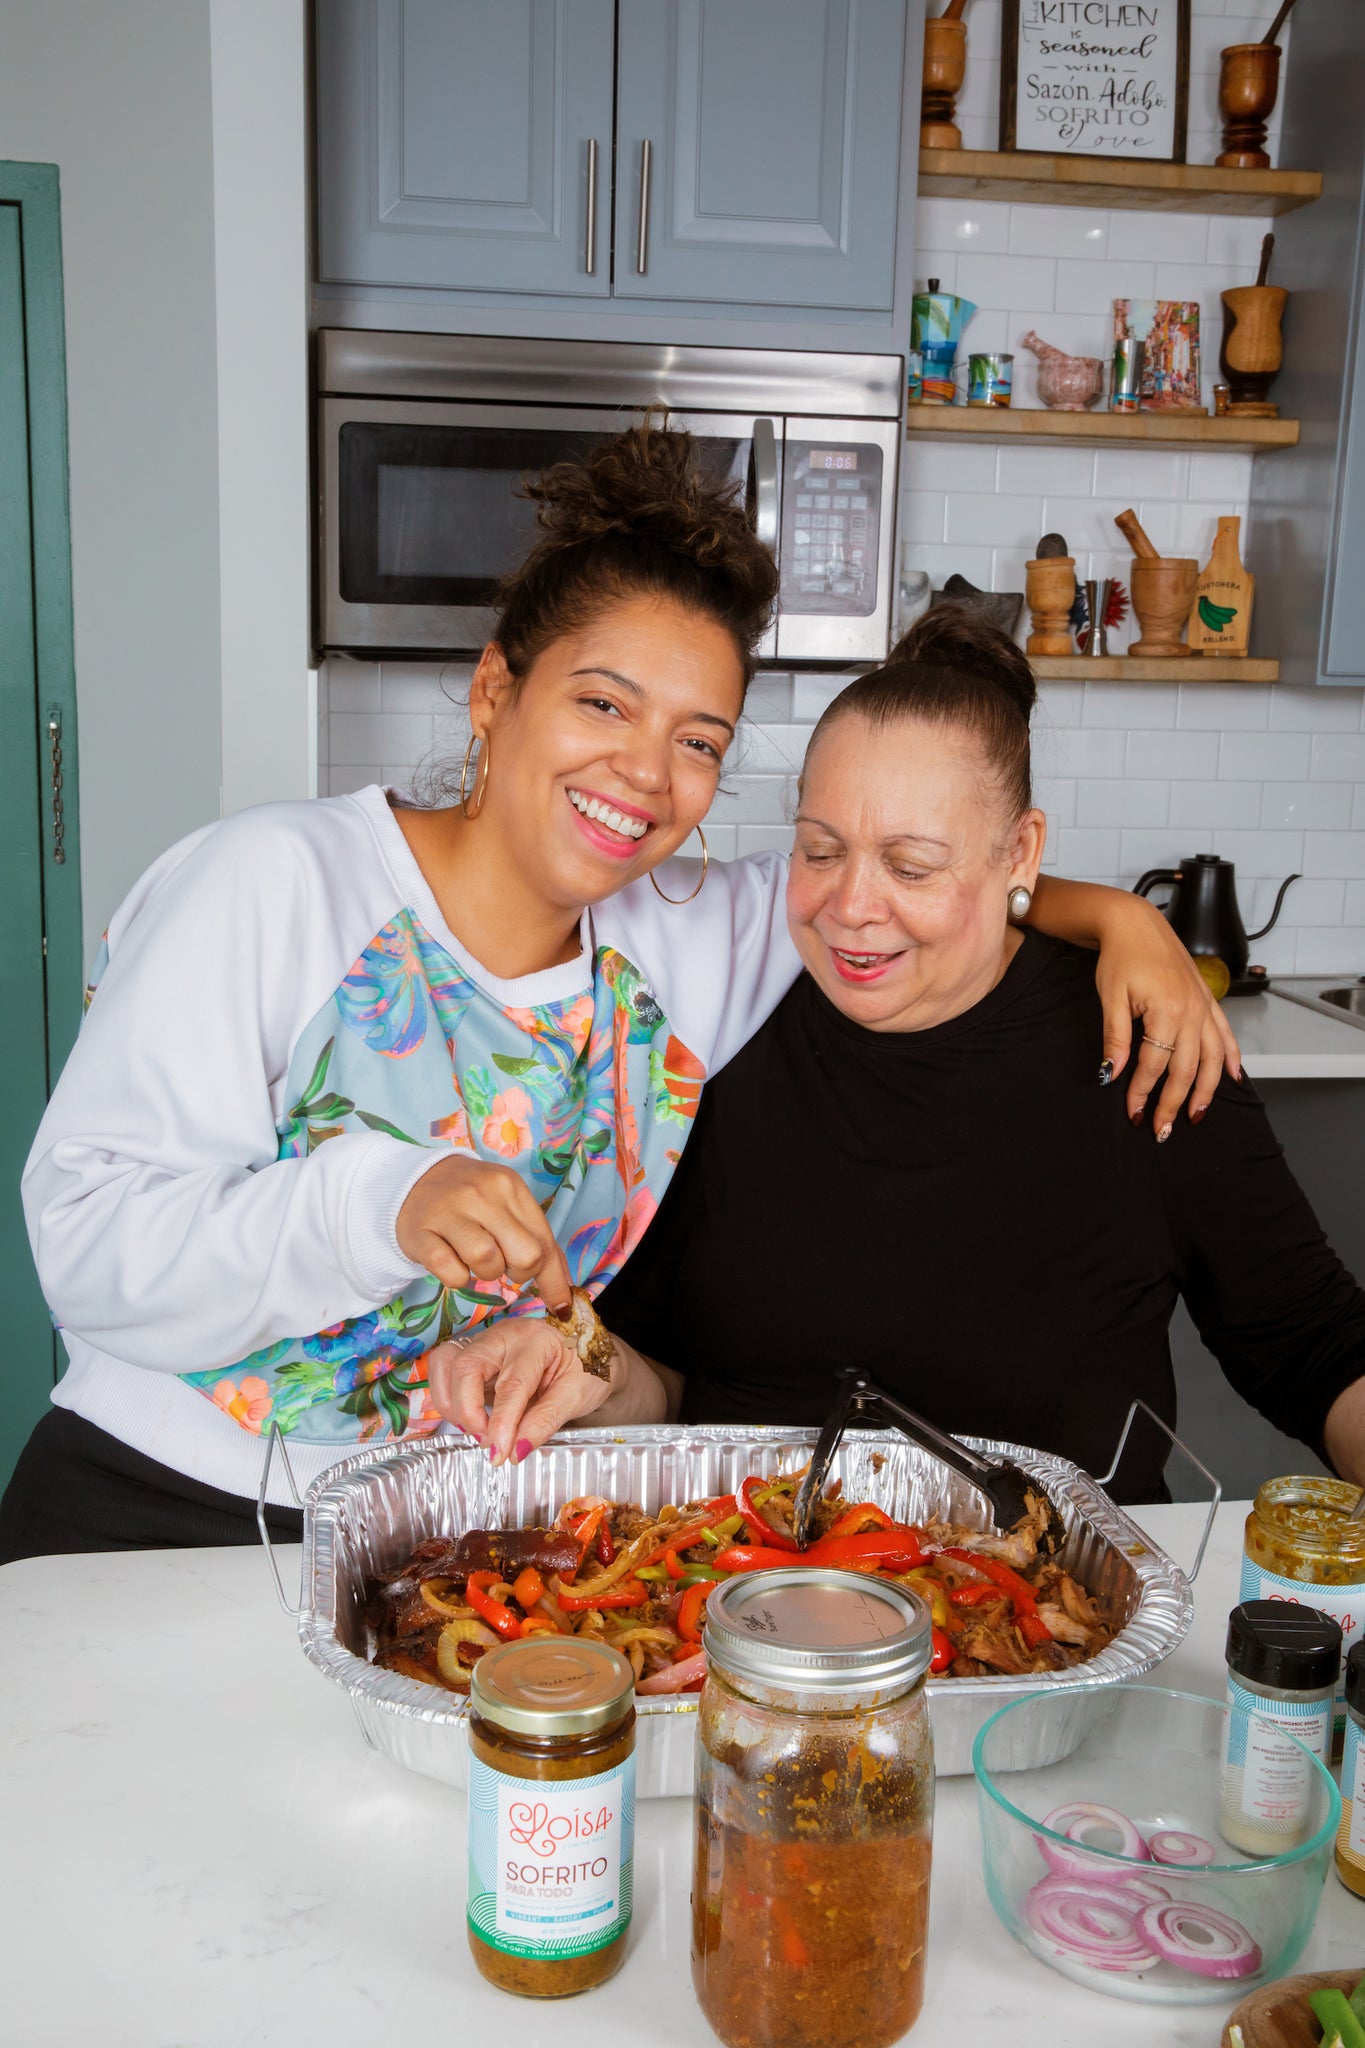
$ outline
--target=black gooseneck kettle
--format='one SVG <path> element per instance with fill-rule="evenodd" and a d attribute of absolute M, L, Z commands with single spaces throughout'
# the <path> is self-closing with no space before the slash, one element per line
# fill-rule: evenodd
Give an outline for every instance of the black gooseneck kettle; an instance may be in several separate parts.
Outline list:
<path fill-rule="evenodd" d="M 1249 935 L 1244 929 L 1237 900 L 1234 864 L 1214 854 L 1202 853 L 1182 859 L 1179 869 L 1147 871 L 1136 884 L 1135 893 L 1145 896 L 1159 883 L 1172 884 L 1172 893 L 1162 909 L 1177 935 L 1193 956 L 1222 960 L 1228 972 L 1231 994 L 1246 993 L 1269 985 L 1263 969 L 1248 976 L 1249 941 L 1265 936 L 1277 922 L 1288 886 L 1301 876 L 1291 874 L 1280 886 L 1271 917 L 1265 926 Z"/>

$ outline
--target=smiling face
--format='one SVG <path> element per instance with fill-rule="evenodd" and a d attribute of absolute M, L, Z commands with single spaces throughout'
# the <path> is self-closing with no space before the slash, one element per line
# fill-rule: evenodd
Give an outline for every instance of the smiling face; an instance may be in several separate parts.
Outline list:
<path fill-rule="evenodd" d="M 607 897 L 679 848 L 705 816 L 716 793 L 723 758 L 742 708 L 745 675 L 733 638 L 723 626 L 667 599 L 640 596 L 620 601 L 581 629 L 556 640 L 537 658 L 518 688 L 495 647 L 485 650 L 471 687 L 470 708 L 475 731 L 490 738 L 490 771 L 480 826 L 544 903 L 573 911 Z"/>
<path fill-rule="evenodd" d="M 1007 922 L 1010 890 L 1035 885 L 1045 837 L 1044 815 L 1033 809 L 1011 820 L 977 739 L 955 727 L 902 721 L 879 726 L 852 712 L 831 724 L 812 748 L 804 774 L 788 893 L 788 925 L 804 963 L 822 990 L 845 1016 L 871 1030 L 904 1031 L 927 1028 L 961 1014 L 985 996 L 1001 977 L 1019 941 Z"/>

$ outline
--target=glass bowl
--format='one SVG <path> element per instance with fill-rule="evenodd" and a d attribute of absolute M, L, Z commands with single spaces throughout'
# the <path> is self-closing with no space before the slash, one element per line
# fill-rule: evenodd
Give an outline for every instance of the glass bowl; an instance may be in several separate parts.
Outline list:
<path fill-rule="evenodd" d="M 986 1887 L 997 1916 L 1016 1940 L 1051 1967 L 1088 1988 L 1142 2002 L 1172 2004 L 1223 2002 L 1294 1968 L 1313 1925 L 1341 1811 L 1341 1796 L 1321 1759 L 1299 1744 L 1309 1813 L 1296 1845 L 1258 1859 L 1232 1846 L 1219 1826 L 1221 1761 L 1228 1708 L 1219 1702 L 1153 1686 L 1119 1686 L 1072 1693 L 1040 1692 L 1009 1703 L 982 1727 L 973 1749 Z M 1122 1845 L 1118 1828 L 1094 1821 L 1081 1826 L 1086 1845 L 1042 1825 L 1045 1817 L 1070 1804 L 1097 1803 L 1128 1818 L 1141 1838 Z M 1184 1835 L 1186 1853 L 1212 1852 L 1214 1860 L 1198 1867 L 1158 1863 L 1137 1849 L 1162 1829 Z M 1163 1895 L 1189 1913 L 1164 1911 Z M 1184 1961 L 1166 1959 L 1173 1940 Z"/>

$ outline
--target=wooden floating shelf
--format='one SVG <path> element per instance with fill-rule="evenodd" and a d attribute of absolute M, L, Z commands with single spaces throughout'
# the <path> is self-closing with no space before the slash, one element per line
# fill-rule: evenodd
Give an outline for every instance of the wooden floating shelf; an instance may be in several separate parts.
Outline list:
<path fill-rule="evenodd" d="M 1322 173 L 1298 170 L 1233 170 L 1215 166 L 1108 160 L 1049 154 L 921 149 L 918 186 L 921 195 L 1132 210 L 1160 209 L 1173 212 L 1254 216 L 1277 215 L 1313 202 L 1322 195 Z"/>
<path fill-rule="evenodd" d="M 1042 444 L 1058 442 L 1100 447 L 1134 444 L 1171 449 L 1211 449 L 1251 451 L 1297 445 L 1301 427 L 1297 419 L 1249 419 L 1193 413 L 1114 414 L 1105 411 L 1069 412 L 1042 408 L 930 405 L 912 404 L 907 407 L 907 434 L 941 439 L 968 438 Z"/>
<path fill-rule="evenodd" d="M 1090 657 L 1078 655 L 1067 657 L 1030 657 L 1030 664 L 1038 680 L 1157 682 L 1245 683 L 1272 683 L 1279 679 L 1279 664 L 1277 660 L 1223 656 L 1195 656 L 1184 659 L 1146 659 L 1130 656 Z"/>

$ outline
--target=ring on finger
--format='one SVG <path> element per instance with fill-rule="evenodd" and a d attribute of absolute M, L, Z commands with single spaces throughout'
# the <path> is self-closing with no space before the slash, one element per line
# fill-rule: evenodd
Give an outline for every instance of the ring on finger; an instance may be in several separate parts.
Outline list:
<path fill-rule="evenodd" d="M 1149 1035 L 1144 1035 L 1144 1044 L 1173 1053 L 1177 1049 L 1174 1044 L 1159 1040 Z"/>

